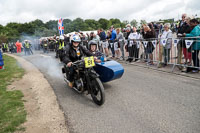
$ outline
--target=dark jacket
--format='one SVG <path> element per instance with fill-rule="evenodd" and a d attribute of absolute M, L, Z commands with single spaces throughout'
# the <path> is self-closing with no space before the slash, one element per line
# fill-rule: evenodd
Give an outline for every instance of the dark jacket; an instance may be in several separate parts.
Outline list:
<path fill-rule="evenodd" d="M 106 39 L 108 39 L 109 44 L 110 42 L 111 35 L 108 36 L 107 34 Z"/>
<path fill-rule="evenodd" d="M 106 39 L 106 35 L 104 31 L 102 32 L 101 32 L 99 36 L 100 36 L 100 40 L 103 41 L 107 40 Z"/>
<path fill-rule="evenodd" d="M 192 29 L 185 21 L 181 26 L 181 22 L 180 20 L 178 31 L 178 33 L 182 34 L 185 33 L 189 33 L 193 30 Z M 181 39 L 179 42 L 179 45 L 182 47 L 186 48 L 185 43 L 185 39 Z"/>
<path fill-rule="evenodd" d="M 98 51 L 92 52 L 93 51 L 89 51 L 94 54 L 92 55 L 98 58 L 98 59 L 102 58 L 100 57 L 103 56 L 103 52 L 102 54 L 101 52 L 97 50 Z"/>
<path fill-rule="evenodd" d="M 181 26 L 182 21 L 180 21 L 178 31 L 178 33 L 182 34 L 185 33 L 186 28 L 187 30 L 188 24 L 185 22 L 184 21 L 182 25 Z"/>
<path fill-rule="evenodd" d="M 129 36 L 131 32 L 126 32 L 126 34 L 124 36 L 126 40 L 128 40 L 128 36 Z"/>
<path fill-rule="evenodd" d="M 194 29 L 188 25 L 187 25 L 184 30 L 185 32 L 184 33 L 188 34 Z M 185 40 L 184 38 L 181 43 L 182 43 L 183 48 L 186 48 Z M 191 39 L 186 39 L 186 40 L 190 40 Z M 188 50 L 189 50 L 189 49 L 188 48 Z"/>
<path fill-rule="evenodd" d="M 74 62 L 78 60 L 82 60 L 81 59 L 84 55 L 89 56 L 93 56 L 93 54 L 91 52 L 81 45 L 79 45 L 80 56 L 77 56 L 76 50 L 72 47 L 72 44 L 68 45 L 67 45 L 65 49 L 65 55 L 63 61 L 65 64 L 69 63 L 70 62 Z"/>
<path fill-rule="evenodd" d="M 152 38 L 155 38 L 155 32 L 156 31 L 152 30 L 150 31 L 149 31 L 145 33 L 143 33 L 143 38 L 147 40 L 148 41 L 147 48 L 147 49 L 151 49 L 154 50 L 154 47 L 151 41 Z"/>
<path fill-rule="evenodd" d="M 70 42 L 70 38 L 69 37 L 65 37 L 64 39 L 65 45 L 69 44 Z"/>
<path fill-rule="evenodd" d="M 155 36 L 154 31 L 149 31 L 145 33 L 143 33 L 143 35 L 144 39 L 148 39 L 155 38 Z"/>

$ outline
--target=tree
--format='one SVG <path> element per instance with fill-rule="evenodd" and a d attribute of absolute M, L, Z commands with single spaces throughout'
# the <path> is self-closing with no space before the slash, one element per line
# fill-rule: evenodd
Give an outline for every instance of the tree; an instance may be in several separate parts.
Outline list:
<path fill-rule="evenodd" d="M 64 23 L 64 31 L 65 33 L 69 33 L 73 31 L 72 23 Z"/>
<path fill-rule="evenodd" d="M 5 26 L 0 25 L 0 35 L 3 40 L 13 41 L 14 40 L 19 39 L 24 36 L 35 36 L 33 37 L 51 36 L 55 34 L 59 35 L 58 34 L 58 20 L 51 20 L 45 23 L 41 20 L 37 19 L 28 23 L 17 23 L 13 22 L 9 23 Z M 105 30 L 109 29 L 111 25 L 114 25 L 115 28 L 121 27 L 121 28 L 125 27 L 125 25 L 129 23 L 127 20 L 122 23 L 119 19 L 115 18 L 108 20 L 104 18 L 101 18 L 97 21 L 93 19 L 88 19 L 84 20 L 81 18 L 77 18 L 73 20 L 73 21 L 69 19 L 63 19 L 64 27 L 64 31 L 65 33 L 69 33 L 75 31 L 79 31 L 96 30 L 100 28 L 102 28 Z"/>
<path fill-rule="evenodd" d="M 100 28 L 103 28 L 105 30 L 109 28 L 109 24 L 110 25 L 108 20 L 103 18 L 100 18 L 98 21 L 98 22 L 100 26 Z"/>
<path fill-rule="evenodd" d="M 125 24 L 118 19 L 115 18 L 114 20 L 113 18 L 109 20 L 109 28 L 112 24 L 115 28 L 121 28 L 125 27 L 126 24 Z"/>
<path fill-rule="evenodd" d="M 3 27 L 0 23 L 0 32 L 3 28 Z"/>
<path fill-rule="evenodd" d="M 18 38 L 20 37 L 20 36 L 19 32 L 15 29 L 14 28 L 10 28 L 9 25 L 8 25 L 4 27 L 0 34 L 2 34 L 0 35 L 6 37 L 6 40 L 10 41 L 14 41 Z"/>
<path fill-rule="evenodd" d="M 72 23 L 72 20 L 68 19 L 63 19 L 63 23 Z"/>
<path fill-rule="evenodd" d="M 36 28 L 39 27 L 44 27 L 44 25 L 43 21 L 42 21 L 38 19 L 37 19 L 29 23 L 30 24 L 34 25 L 32 26 Z"/>
<path fill-rule="evenodd" d="M 124 20 L 122 23 L 126 25 L 130 23 L 129 22 L 128 20 Z"/>
<path fill-rule="evenodd" d="M 64 27 L 64 33 L 69 33 L 73 31 L 72 24 L 72 20 L 68 19 L 64 19 L 63 21 Z"/>
<path fill-rule="evenodd" d="M 133 19 L 130 23 L 133 27 L 137 27 L 138 22 L 136 21 L 138 20 Z"/>
<path fill-rule="evenodd" d="M 21 35 L 33 35 L 35 31 L 36 26 L 35 28 L 34 24 L 30 23 L 24 23 L 21 27 L 22 33 L 21 31 Z"/>
<path fill-rule="evenodd" d="M 48 29 L 57 29 L 58 25 L 58 21 L 54 20 L 51 20 L 45 23 L 45 27 Z"/>
<path fill-rule="evenodd" d="M 87 26 L 88 27 L 86 23 L 85 23 L 83 19 L 79 18 L 76 18 L 75 21 L 74 19 L 72 23 L 73 31 L 78 31 L 76 32 L 80 31 L 84 31 L 87 30 Z"/>
<path fill-rule="evenodd" d="M 108 21 L 110 21 L 112 25 L 117 24 L 121 24 L 121 21 L 120 20 L 115 18 L 115 19 L 112 18 Z"/>
<path fill-rule="evenodd" d="M 85 22 L 86 23 L 88 28 L 92 30 L 96 30 L 100 28 L 100 24 L 98 23 L 99 22 L 93 19 L 86 19 Z"/>
<path fill-rule="evenodd" d="M 141 25 L 146 24 L 147 24 L 146 20 L 141 20 L 140 23 Z"/>
<path fill-rule="evenodd" d="M 0 45 L 2 43 L 6 43 L 7 41 L 8 40 L 6 35 L 0 34 Z"/>
<path fill-rule="evenodd" d="M 12 28 L 10 29 L 17 30 L 18 33 L 21 33 L 22 32 L 21 25 L 23 24 L 15 23 L 11 22 L 13 23 L 9 23 L 4 27 Z"/>

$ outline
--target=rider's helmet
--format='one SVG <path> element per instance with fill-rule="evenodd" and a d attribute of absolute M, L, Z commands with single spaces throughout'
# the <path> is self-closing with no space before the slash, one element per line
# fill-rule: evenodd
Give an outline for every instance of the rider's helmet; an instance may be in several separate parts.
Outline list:
<path fill-rule="evenodd" d="M 97 48 L 97 42 L 93 40 L 91 40 L 91 42 L 90 40 L 88 44 L 89 46 L 89 50 L 91 50 L 91 45 L 95 45 L 96 47 L 95 51 Z"/>
<path fill-rule="evenodd" d="M 64 36 L 61 35 L 59 38 L 60 40 L 64 40 Z"/>
<path fill-rule="evenodd" d="M 80 37 L 78 36 L 80 35 L 74 34 L 72 37 L 71 41 L 73 42 L 71 43 L 76 42 L 80 43 L 81 41 Z"/>

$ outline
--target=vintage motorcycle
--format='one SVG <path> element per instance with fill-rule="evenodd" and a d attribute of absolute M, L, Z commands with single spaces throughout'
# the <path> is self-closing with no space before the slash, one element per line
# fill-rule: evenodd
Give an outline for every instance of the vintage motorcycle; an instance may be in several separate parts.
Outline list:
<path fill-rule="evenodd" d="M 105 97 L 104 88 L 100 79 L 99 78 L 99 74 L 97 74 L 93 67 L 95 66 L 94 57 L 92 56 L 90 57 L 86 57 L 82 60 L 78 60 L 78 61 L 72 63 L 72 67 L 74 68 L 75 72 L 74 76 L 73 89 L 79 93 L 83 93 L 83 92 L 87 91 L 88 94 L 91 94 L 91 96 L 94 102 L 98 105 L 102 105 L 105 101 Z M 66 67 L 66 64 L 62 70 L 62 71 L 64 74 L 64 79 L 68 84 L 68 76 L 70 72 L 68 67 Z"/>
<path fill-rule="evenodd" d="M 102 105 L 105 101 L 105 97 L 104 88 L 102 83 L 104 83 L 117 79 L 121 78 L 124 72 L 124 70 L 123 66 L 119 63 L 113 60 L 107 60 L 106 62 L 96 63 L 94 62 L 94 58 L 93 56 L 91 57 L 86 57 L 82 59 L 84 60 L 75 61 L 77 62 L 72 63 L 72 66 L 76 72 L 74 75 L 74 84 L 73 89 L 77 91 L 78 93 L 82 93 L 86 91 L 90 94 L 94 102 L 98 105 Z M 69 68 L 65 65 L 62 70 L 64 75 L 64 79 L 67 83 L 69 82 L 68 80 Z"/>

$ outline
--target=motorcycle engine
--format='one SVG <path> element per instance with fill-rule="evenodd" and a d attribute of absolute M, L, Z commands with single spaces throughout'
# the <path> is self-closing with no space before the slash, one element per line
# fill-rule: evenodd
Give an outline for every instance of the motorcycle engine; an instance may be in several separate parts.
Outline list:
<path fill-rule="evenodd" d="M 83 91 L 83 87 L 84 87 L 83 83 L 82 78 L 75 80 L 75 85 L 78 91 Z"/>

